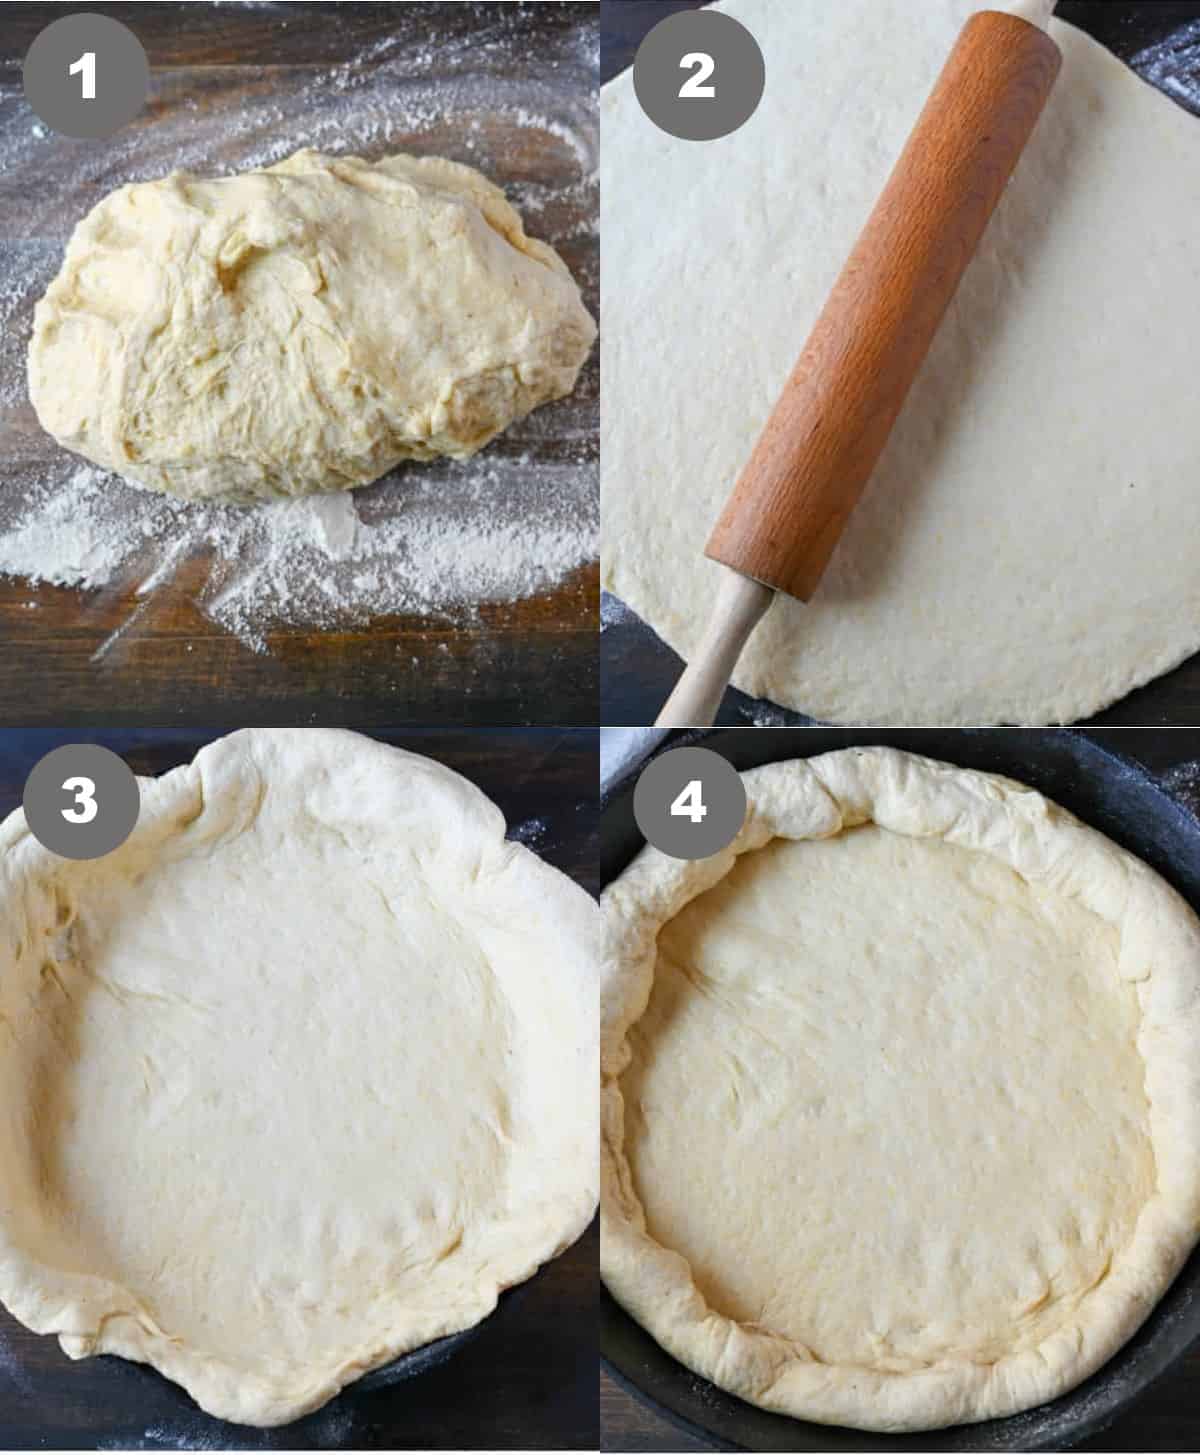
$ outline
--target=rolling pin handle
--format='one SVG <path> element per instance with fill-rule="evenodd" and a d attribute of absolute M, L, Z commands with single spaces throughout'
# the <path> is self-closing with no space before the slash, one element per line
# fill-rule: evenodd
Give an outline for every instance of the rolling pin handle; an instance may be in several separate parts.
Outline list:
<path fill-rule="evenodd" d="M 722 568 L 715 604 L 703 638 L 659 715 L 655 727 L 678 728 L 709 726 L 714 722 L 733 671 L 749 637 L 774 598 L 774 593 L 769 587 Z"/>

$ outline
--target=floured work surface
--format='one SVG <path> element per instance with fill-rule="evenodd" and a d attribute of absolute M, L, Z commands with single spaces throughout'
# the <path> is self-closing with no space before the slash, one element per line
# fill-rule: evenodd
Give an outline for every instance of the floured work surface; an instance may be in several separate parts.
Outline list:
<path fill-rule="evenodd" d="M 598 217 L 595 11 L 587 4 L 517 8 L 492 4 L 352 7 L 306 6 L 116 7 L 146 45 L 153 69 L 145 112 L 108 142 L 77 142 L 50 134 L 24 103 L 19 62 L 47 18 L 43 6 L 8 6 L 0 71 L 0 612 L 8 720 L 63 722 L 115 711 L 125 720 L 210 719 L 214 690 L 241 720 L 594 721 L 595 685 L 598 364 L 591 359 L 573 397 L 534 412 L 470 461 L 403 467 L 366 490 L 266 511 L 177 505 L 113 479 L 59 448 L 39 427 L 27 397 L 24 364 L 34 305 L 55 273 L 72 226 L 113 187 L 183 169 L 216 176 L 271 163 L 304 145 L 373 160 L 399 150 L 466 161 L 504 188 L 532 234 L 555 245 L 598 313 Z"/>

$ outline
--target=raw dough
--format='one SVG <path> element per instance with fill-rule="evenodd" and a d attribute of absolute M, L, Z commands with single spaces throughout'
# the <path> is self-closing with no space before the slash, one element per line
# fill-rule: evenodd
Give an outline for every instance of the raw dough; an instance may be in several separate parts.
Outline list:
<path fill-rule="evenodd" d="M 19 810 L 0 829 L 0 1152 L 6 1187 L 0 1206 L 0 1298 L 28 1328 L 57 1335 L 72 1358 L 105 1351 L 152 1363 L 216 1416 L 255 1425 L 279 1424 L 318 1407 L 362 1372 L 486 1317 L 499 1294 L 570 1244 L 591 1219 L 596 1201 L 596 983 L 600 915 L 587 894 L 520 845 L 505 842 L 502 815 L 472 784 L 435 762 L 344 732 L 302 729 L 239 732 L 203 749 L 192 764 L 141 784 L 141 820 L 124 847 L 92 863 L 59 860 L 29 836 Z"/>
<path fill-rule="evenodd" d="M 736 1395 L 791 1416 L 880 1430 L 912 1430 L 1011 1414 L 1062 1393 L 1099 1367 L 1139 1325 L 1184 1260 L 1200 1226 L 1200 925 L 1186 904 L 1146 866 L 1032 791 L 1012 782 L 880 748 L 770 765 L 744 775 L 751 811 L 734 846 L 710 860 L 685 864 L 647 848 L 604 894 L 608 941 L 602 975 L 602 1273 L 614 1296 L 678 1359 Z"/>
<path fill-rule="evenodd" d="M 1200 648 L 1200 422 L 1193 390 L 1200 337 L 1200 123 L 1071 25 L 1051 23 L 1066 62 L 1048 108 L 953 306 L 876 475 L 811 606 L 780 599 L 757 630 L 733 678 L 740 689 L 828 721 L 1066 723 L 1092 713 Z M 739 0 L 724 7 L 753 31 L 766 57 L 767 88 L 755 117 L 729 138 L 702 145 L 670 139 L 642 115 L 627 72 L 602 94 L 604 243 L 602 468 L 605 583 L 686 657 L 696 646 L 714 594 L 716 568 L 701 558 L 706 538 L 973 2 L 967 0 Z"/>
<path fill-rule="evenodd" d="M 29 392 L 42 424 L 61 444 L 134 481 L 187 498 L 287 496 L 352 488 L 380 477 L 402 460 L 469 456 L 535 406 L 571 392 L 596 330 L 565 265 L 552 248 L 529 238 L 502 192 L 469 167 L 444 160 L 395 155 L 373 164 L 306 150 L 261 171 L 207 181 L 185 173 L 118 189 L 94 208 L 73 233 L 62 269 L 37 307 L 29 360 Z"/>

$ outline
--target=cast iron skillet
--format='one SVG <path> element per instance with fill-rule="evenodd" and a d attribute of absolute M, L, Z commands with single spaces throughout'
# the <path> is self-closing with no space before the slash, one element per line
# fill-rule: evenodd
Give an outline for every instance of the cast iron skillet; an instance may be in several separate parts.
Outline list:
<path fill-rule="evenodd" d="M 728 1395 L 675 1361 L 603 1291 L 601 1310 L 601 1351 L 604 1364 L 619 1382 L 681 1428 L 721 1449 L 776 1451 L 1038 1451 L 1067 1449 L 1107 1427 L 1200 1336 L 1200 1251 L 1195 1252 L 1143 1327 L 1101 1370 L 1074 1391 L 1030 1412 L 1005 1419 L 905 1436 L 891 1436 L 811 1424 L 768 1413 Z M 748 729 L 688 733 L 667 744 L 703 743 L 742 770 L 773 761 L 808 756 L 850 746 L 880 743 L 966 767 L 1003 774 L 1030 784 L 1153 866 L 1200 911 L 1200 825 L 1139 767 L 1111 753 L 1078 732 L 1058 730 Z M 612 789 L 602 806 L 602 882 L 615 879 L 643 845 L 631 808 L 636 772 Z"/>
<path fill-rule="evenodd" d="M 346 1387 L 346 1391 L 365 1392 L 399 1383 L 427 1372 L 444 1363 L 463 1347 L 473 1341 L 493 1319 L 501 1318 L 521 1298 L 527 1282 L 508 1289 L 499 1296 L 495 1310 L 484 1319 L 469 1328 L 419 1347 L 372 1371 Z"/>
<path fill-rule="evenodd" d="M 496 1308 L 482 1320 L 471 1327 L 421 1346 L 375 1369 L 346 1385 L 336 1398 L 352 1393 L 366 1392 L 400 1383 L 438 1367 L 471 1342 L 495 1319 L 501 1318 L 518 1302 L 531 1279 L 506 1290 L 499 1296 Z M 102 1355 L 103 1359 L 119 1367 L 131 1377 L 168 1382 L 157 1370 L 147 1365 L 132 1362 L 115 1355 Z"/>

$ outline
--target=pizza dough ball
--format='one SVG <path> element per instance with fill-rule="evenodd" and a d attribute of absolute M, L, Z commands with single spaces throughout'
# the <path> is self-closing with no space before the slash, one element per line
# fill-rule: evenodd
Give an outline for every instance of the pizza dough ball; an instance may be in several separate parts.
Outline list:
<path fill-rule="evenodd" d="M 210 181 L 185 173 L 120 188 L 99 203 L 74 231 L 62 269 L 37 307 L 29 358 L 29 391 L 42 425 L 65 447 L 136 482 L 186 498 L 272 498 L 348 489 L 374 481 L 403 460 L 470 456 L 530 409 L 571 392 L 597 330 L 564 263 L 549 245 L 530 239 L 500 190 L 471 168 L 441 159 L 395 155 L 376 163 L 304 150 L 267 169 Z"/>

